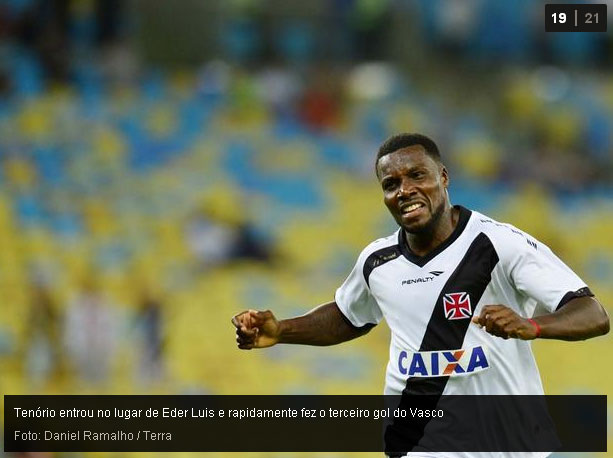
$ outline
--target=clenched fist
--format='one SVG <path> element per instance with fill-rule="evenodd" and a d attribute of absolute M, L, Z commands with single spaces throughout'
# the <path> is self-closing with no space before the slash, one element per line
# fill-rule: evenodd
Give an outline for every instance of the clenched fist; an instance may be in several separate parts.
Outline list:
<path fill-rule="evenodd" d="M 527 319 L 520 316 L 511 309 L 503 305 L 488 305 L 483 307 L 479 316 L 474 316 L 472 321 L 485 329 L 489 333 L 493 335 L 504 339 L 513 338 L 524 340 L 531 340 L 538 337 L 538 330 L 537 326 Z"/>
<path fill-rule="evenodd" d="M 272 346 L 279 342 L 280 331 L 280 327 L 279 323 L 272 312 L 268 310 L 266 311 L 247 310 L 236 315 L 231 319 L 232 323 L 236 328 L 236 340 L 239 349 L 249 350 L 253 348 L 263 348 Z"/>

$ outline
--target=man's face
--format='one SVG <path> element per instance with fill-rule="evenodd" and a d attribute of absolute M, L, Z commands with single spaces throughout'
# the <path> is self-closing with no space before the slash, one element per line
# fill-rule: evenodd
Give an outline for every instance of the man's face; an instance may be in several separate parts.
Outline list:
<path fill-rule="evenodd" d="M 420 145 L 414 145 L 383 156 L 377 163 L 378 177 L 384 193 L 384 202 L 397 223 L 409 233 L 419 233 L 431 230 L 436 225 L 444 211 L 447 199 L 446 188 L 448 184 L 448 176 L 445 168 L 426 153 L 424 148 Z"/>

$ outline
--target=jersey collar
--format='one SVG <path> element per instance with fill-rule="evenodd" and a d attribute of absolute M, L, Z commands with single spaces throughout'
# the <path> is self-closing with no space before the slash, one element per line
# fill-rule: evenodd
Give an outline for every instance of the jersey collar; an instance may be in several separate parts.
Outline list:
<path fill-rule="evenodd" d="M 472 213 L 471 211 L 464 207 L 459 205 L 453 206 L 460 211 L 457 225 L 451 235 L 442 243 L 429 253 L 423 256 L 418 256 L 410 250 L 406 241 L 405 233 L 402 227 L 399 231 L 398 242 L 402 255 L 411 262 L 421 267 L 422 267 L 452 244 L 462 233 L 466 227 Z"/>

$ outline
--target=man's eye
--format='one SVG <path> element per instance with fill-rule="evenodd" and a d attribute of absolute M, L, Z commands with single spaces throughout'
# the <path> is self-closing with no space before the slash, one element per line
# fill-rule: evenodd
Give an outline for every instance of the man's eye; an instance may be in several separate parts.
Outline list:
<path fill-rule="evenodd" d="M 391 181 L 390 181 L 383 183 L 383 189 L 387 191 L 391 190 L 395 187 L 395 183 Z"/>

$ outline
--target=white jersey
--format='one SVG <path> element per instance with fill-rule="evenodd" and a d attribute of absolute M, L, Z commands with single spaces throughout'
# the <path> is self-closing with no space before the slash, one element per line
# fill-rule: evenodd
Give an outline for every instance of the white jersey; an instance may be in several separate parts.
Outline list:
<path fill-rule="evenodd" d="M 432 252 L 422 258 L 415 255 L 408 249 L 402 229 L 390 236 L 373 242 L 362 251 L 354 268 L 335 296 L 338 307 L 352 325 L 358 327 L 377 324 L 385 317 L 391 331 L 390 356 L 386 372 L 385 394 L 504 395 L 539 395 L 544 393 L 537 366 L 528 341 L 495 337 L 471 322 L 471 317 L 479 315 L 483 306 L 503 303 L 521 316 L 532 317 L 536 309 L 551 313 L 574 297 L 591 294 L 585 283 L 544 245 L 511 225 L 500 223 L 477 212 L 458 207 L 461 216 L 452 235 Z M 461 453 L 452 456 L 509 456 L 509 454 L 481 454 Z"/>

